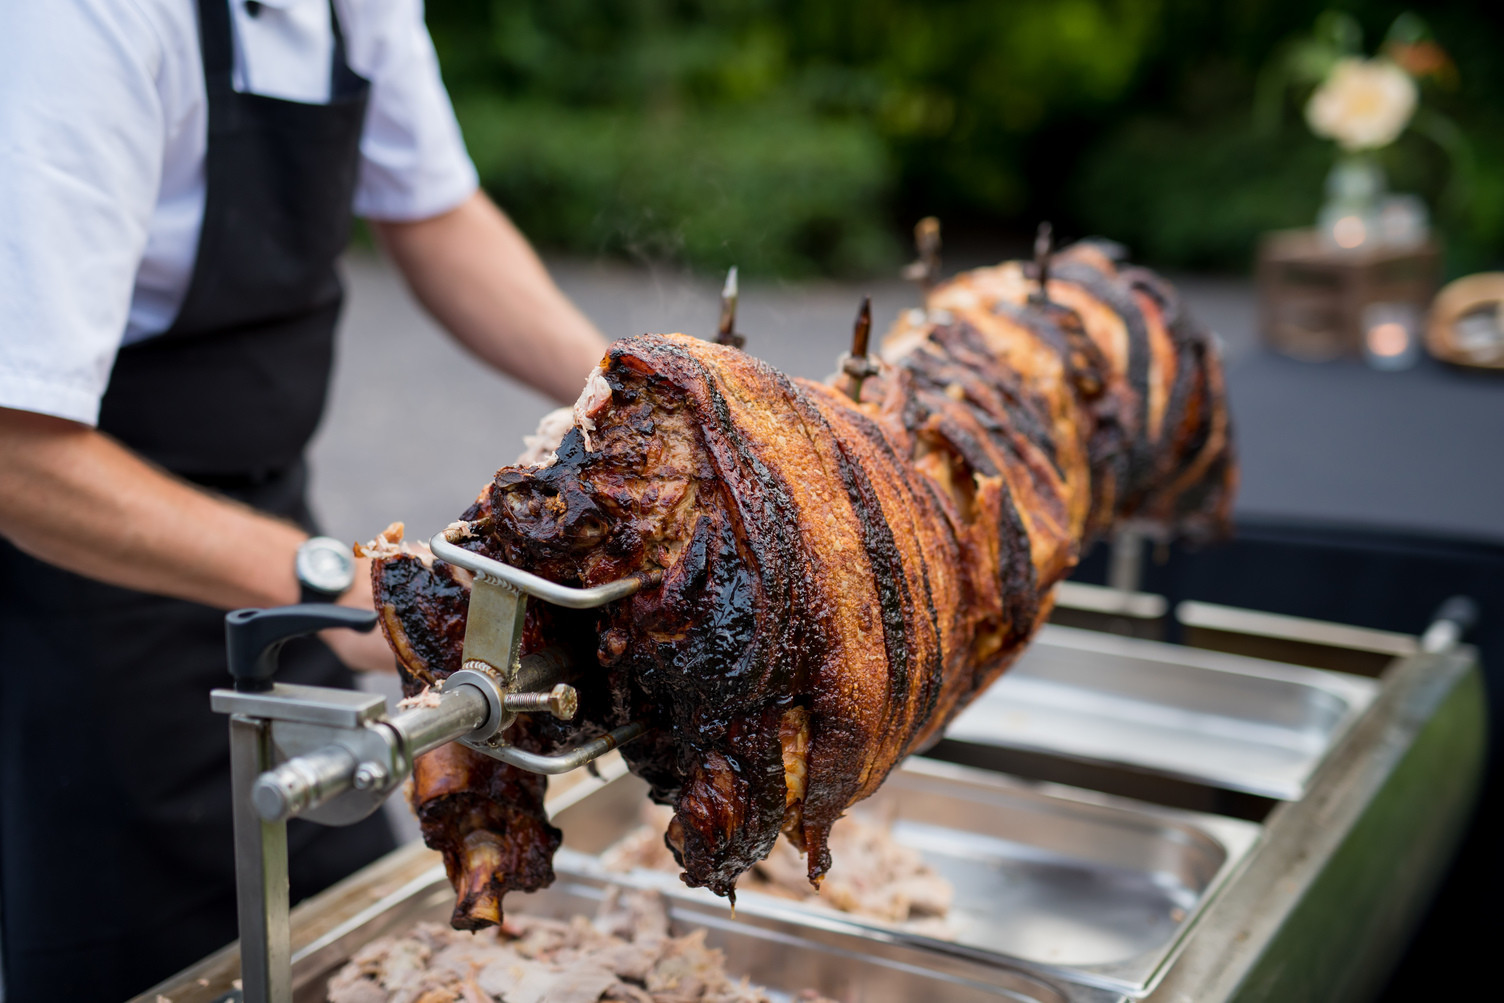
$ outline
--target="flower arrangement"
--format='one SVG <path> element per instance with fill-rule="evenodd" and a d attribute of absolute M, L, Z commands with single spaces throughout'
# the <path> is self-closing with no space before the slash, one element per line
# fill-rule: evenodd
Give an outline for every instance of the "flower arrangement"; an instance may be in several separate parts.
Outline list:
<path fill-rule="evenodd" d="M 1326 199 L 1316 222 L 1330 245 L 1347 250 L 1378 243 L 1417 245 L 1425 240 L 1430 225 L 1425 204 L 1414 196 L 1385 194 L 1385 176 L 1376 155 L 1412 127 L 1439 144 L 1455 164 L 1466 154 L 1457 128 L 1434 111 L 1421 107 L 1422 84 L 1456 85 L 1456 67 L 1419 17 L 1407 12 L 1394 21 L 1377 51 L 1370 55 L 1363 51 L 1361 28 L 1349 14 L 1328 11 L 1320 16 L 1311 35 L 1291 42 L 1267 70 L 1260 87 L 1259 116 L 1268 124 L 1277 113 L 1285 91 L 1292 86 L 1312 88 L 1304 106 L 1305 121 L 1315 135 L 1335 142 L 1339 154 L 1327 180 Z"/>
<path fill-rule="evenodd" d="M 1334 140 L 1347 152 L 1380 149 L 1394 141 L 1410 121 L 1418 103 L 1418 89 L 1413 77 L 1389 58 L 1343 57 L 1335 63 L 1325 79 L 1312 94 L 1305 108 L 1307 122 L 1317 135 Z"/>
<path fill-rule="evenodd" d="M 1375 151 L 1391 144 L 1410 124 L 1432 132 L 1426 115 L 1418 115 L 1421 83 L 1450 88 L 1457 84 L 1457 70 L 1447 53 L 1431 36 L 1426 23 L 1413 13 L 1403 13 L 1392 23 L 1375 54 L 1365 55 L 1360 24 L 1348 13 L 1328 11 L 1318 16 L 1311 34 L 1288 41 L 1265 68 L 1261 76 L 1255 116 L 1267 132 L 1276 125 L 1287 89 L 1313 88 L 1305 105 L 1306 122 L 1318 136 L 1334 140 L 1346 152 Z"/>

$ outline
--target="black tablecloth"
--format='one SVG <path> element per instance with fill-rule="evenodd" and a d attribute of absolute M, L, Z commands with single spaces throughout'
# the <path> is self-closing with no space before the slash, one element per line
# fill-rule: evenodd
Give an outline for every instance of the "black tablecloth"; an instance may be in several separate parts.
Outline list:
<path fill-rule="evenodd" d="M 1504 374 L 1457 369 L 1427 359 L 1409 371 L 1381 373 L 1355 361 L 1311 365 L 1257 350 L 1229 364 L 1228 382 L 1242 471 L 1238 510 L 1240 517 L 1298 524 L 1336 525 L 1504 543 Z"/>

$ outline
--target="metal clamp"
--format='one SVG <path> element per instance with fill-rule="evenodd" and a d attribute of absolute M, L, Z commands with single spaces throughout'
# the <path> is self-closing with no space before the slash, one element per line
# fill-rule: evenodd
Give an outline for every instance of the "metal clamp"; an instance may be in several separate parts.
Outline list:
<path fill-rule="evenodd" d="M 450 541 L 443 532 L 431 538 L 429 545 L 434 555 L 445 562 L 470 571 L 483 580 L 509 586 L 515 590 L 559 606 L 575 609 L 595 608 L 632 595 L 647 586 L 657 584 L 661 576 L 657 573 L 641 573 L 589 588 L 576 588 L 555 583 L 534 574 L 458 546 Z"/>
<path fill-rule="evenodd" d="M 523 657 L 520 651 L 528 595 L 571 609 L 592 609 L 631 595 L 660 580 L 658 575 L 640 574 L 590 588 L 564 586 L 454 544 L 442 532 L 432 538 L 429 545 L 436 558 L 474 573 L 463 647 L 463 668 L 445 679 L 443 691 L 467 684 L 486 693 L 488 712 L 485 723 L 458 741 L 484 754 L 532 772 L 558 774 L 577 768 L 642 733 L 643 724 L 634 721 L 575 749 L 550 756 L 517 750 L 506 741 L 505 732 L 520 713 L 547 711 L 564 720 L 573 720 L 579 704 L 576 690 L 561 680 L 568 662 L 561 653 L 548 651 Z"/>

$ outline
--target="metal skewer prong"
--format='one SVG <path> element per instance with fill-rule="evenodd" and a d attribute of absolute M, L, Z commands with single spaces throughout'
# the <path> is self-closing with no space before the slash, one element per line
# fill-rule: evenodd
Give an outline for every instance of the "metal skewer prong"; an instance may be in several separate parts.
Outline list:
<path fill-rule="evenodd" d="M 867 355 L 872 321 L 870 296 L 865 296 L 854 323 L 851 351 L 842 355 L 840 362 L 841 372 L 852 381 L 848 392 L 853 401 L 860 403 L 862 386 L 865 380 L 879 372 L 879 365 Z"/>
<path fill-rule="evenodd" d="M 940 222 L 935 216 L 922 217 L 913 230 L 918 258 L 902 270 L 902 277 L 918 283 L 926 296 L 939 280 L 941 261 L 940 257 L 941 239 Z"/>
<path fill-rule="evenodd" d="M 1034 256 L 1033 269 L 1037 287 L 1036 291 L 1030 298 L 1032 302 L 1039 304 L 1048 303 L 1049 270 L 1053 251 L 1053 235 L 1052 224 L 1048 221 L 1042 221 L 1038 226 L 1034 243 Z"/>
<path fill-rule="evenodd" d="M 736 266 L 731 266 L 728 271 L 721 295 L 721 310 L 717 328 L 716 343 L 744 349 L 746 340 L 744 335 L 736 333 L 735 329 L 738 298 L 738 271 Z"/>

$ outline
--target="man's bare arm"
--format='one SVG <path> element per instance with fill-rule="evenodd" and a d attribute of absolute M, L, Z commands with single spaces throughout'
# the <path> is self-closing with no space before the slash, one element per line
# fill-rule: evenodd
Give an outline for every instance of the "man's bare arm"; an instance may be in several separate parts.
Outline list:
<path fill-rule="evenodd" d="M 87 426 L 39 414 L 0 408 L 0 533 L 25 553 L 76 573 L 123 587 L 195 601 L 224 609 L 297 603 L 300 591 L 294 571 L 295 552 L 307 535 L 294 525 L 201 490 L 149 464 L 111 438 Z M 357 635 L 347 631 L 331 631 L 324 637 L 346 663 L 358 668 L 391 669 L 392 657 L 380 635 Z M 371 608 L 369 577 L 364 567 L 357 569 L 356 585 L 340 602 L 357 607 Z"/>
<path fill-rule="evenodd" d="M 492 366 L 544 392 L 562 404 L 575 401 L 589 373 L 604 355 L 606 344 L 599 331 L 557 288 L 528 242 L 484 193 L 478 191 L 458 208 L 434 218 L 413 222 L 374 222 L 372 228 L 424 307 L 462 344 Z"/>

